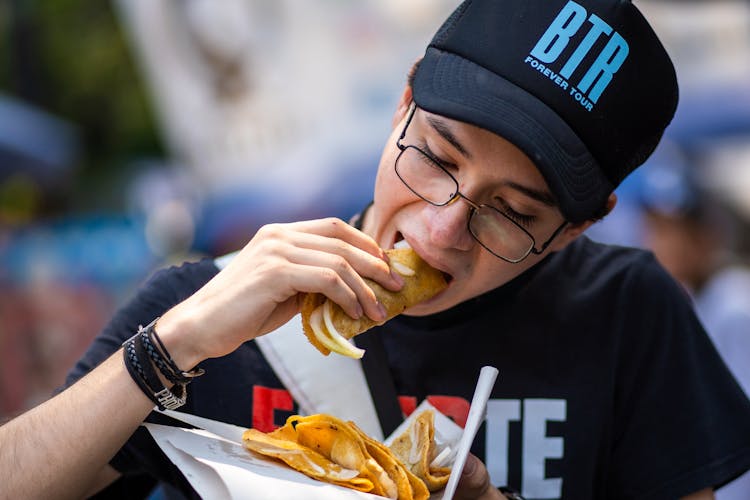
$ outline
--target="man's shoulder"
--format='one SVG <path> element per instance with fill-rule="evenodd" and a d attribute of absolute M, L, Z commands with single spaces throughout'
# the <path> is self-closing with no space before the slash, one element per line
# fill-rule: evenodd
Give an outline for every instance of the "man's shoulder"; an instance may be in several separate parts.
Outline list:
<path fill-rule="evenodd" d="M 566 259 L 584 261 L 609 266 L 620 266 L 641 265 L 655 261 L 655 259 L 652 252 L 646 249 L 599 242 L 591 239 L 584 235 L 578 238 L 569 245 L 562 251 L 558 253 Z"/>
<path fill-rule="evenodd" d="M 659 263 L 651 251 L 639 248 L 614 245 L 594 241 L 585 236 L 581 236 L 564 249 L 550 258 L 549 271 L 577 277 L 581 281 L 594 285 L 599 284 L 604 284 L 613 280 L 621 284 L 627 282 L 631 284 L 661 282 L 672 282 L 673 280 Z"/>
<path fill-rule="evenodd" d="M 154 271 L 146 281 L 144 285 L 144 289 L 154 288 L 169 289 L 180 295 L 186 293 L 190 294 L 202 286 L 218 273 L 218 269 L 215 264 L 213 258 L 203 257 L 163 266 Z"/>
<path fill-rule="evenodd" d="M 552 295 L 568 310 L 578 310 L 592 320 L 610 321 L 608 317 L 633 311 L 663 311 L 668 309 L 681 310 L 692 302 L 687 293 L 659 263 L 649 250 L 604 244 L 582 237 L 552 257 L 540 270 L 535 278 L 534 292 L 550 300 Z"/>

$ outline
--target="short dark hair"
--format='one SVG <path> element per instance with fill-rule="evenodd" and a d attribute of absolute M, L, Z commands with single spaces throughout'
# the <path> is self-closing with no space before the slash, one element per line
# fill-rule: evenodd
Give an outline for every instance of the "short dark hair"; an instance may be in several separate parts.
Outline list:
<path fill-rule="evenodd" d="M 417 71 L 422 60 L 421 56 L 420 58 L 415 61 L 411 67 L 407 75 L 407 83 L 409 87 L 413 87 L 414 82 L 416 74 Z"/>

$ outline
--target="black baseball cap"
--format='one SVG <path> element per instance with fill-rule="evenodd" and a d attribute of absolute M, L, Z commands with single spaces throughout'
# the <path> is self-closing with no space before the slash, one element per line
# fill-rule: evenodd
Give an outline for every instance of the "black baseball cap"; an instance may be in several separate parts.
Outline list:
<path fill-rule="evenodd" d="M 627 0 L 465 0 L 449 17 L 432 39 L 414 75 L 413 92 L 415 102 L 422 109 L 492 131 L 512 142 L 529 156 L 542 173 L 568 222 L 581 222 L 599 214 L 609 195 L 629 173 L 644 162 L 657 146 L 676 109 L 678 98 L 677 80 L 672 62 L 652 28 L 634 5 Z"/>

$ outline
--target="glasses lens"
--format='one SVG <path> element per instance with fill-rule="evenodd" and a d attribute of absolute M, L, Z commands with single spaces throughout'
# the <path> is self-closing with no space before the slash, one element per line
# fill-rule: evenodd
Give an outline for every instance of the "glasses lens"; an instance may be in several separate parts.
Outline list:
<path fill-rule="evenodd" d="M 506 216 L 494 208 L 482 205 L 472 213 L 469 223 L 469 228 L 473 235 L 481 244 L 495 255 L 511 262 L 517 262 L 523 260 L 534 246 L 533 238 Z"/>
<path fill-rule="evenodd" d="M 413 146 L 407 146 L 401 153 L 396 161 L 395 167 L 397 175 L 415 194 L 434 205 L 444 205 L 448 203 L 456 196 L 458 185 L 453 177 L 419 149 Z"/>

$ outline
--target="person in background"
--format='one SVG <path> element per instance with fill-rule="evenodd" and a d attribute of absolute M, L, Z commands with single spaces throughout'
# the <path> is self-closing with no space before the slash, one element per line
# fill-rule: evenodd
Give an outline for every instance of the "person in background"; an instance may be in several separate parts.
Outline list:
<path fill-rule="evenodd" d="M 750 394 L 750 270 L 733 248 L 738 228 L 736 214 L 721 193 L 710 187 L 709 173 L 701 165 L 695 154 L 689 154 L 673 142 L 669 147 L 664 142 L 649 164 L 641 172 L 639 198 L 643 213 L 643 230 L 644 246 L 652 250 L 658 260 L 672 276 L 680 282 L 692 299 L 698 316 L 717 349 L 746 394 Z M 750 498 L 750 474 L 746 474 L 717 492 L 717 500 L 738 500 Z"/>
<path fill-rule="evenodd" d="M 461 476 L 456 499 L 711 499 L 716 489 L 750 468 L 750 403 L 718 356 L 682 290 L 648 252 L 595 243 L 582 233 L 616 206 L 615 188 L 654 151 L 679 101 L 676 73 L 665 48 L 635 5 L 626 0 L 466 0 L 440 27 L 404 86 L 380 160 L 372 200 L 362 200 L 363 211 L 348 224 L 335 218 L 265 226 L 221 269 L 210 259 L 160 271 L 119 311 L 72 371 L 62 393 L 0 428 L 0 496 L 11 498 L 73 497 L 93 493 L 118 479 L 145 473 L 195 497 L 191 485 L 139 424 L 153 418 L 154 403 L 245 427 L 257 423 L 252 417 L 294 411 L 291 399 L 254 340 L 272 334 L 297 314 L 304 292 L 321 292 L 353 316 L 382 321 L 386 313 L 364 278 L 397 292 L 404 282 L 388 265 L 384 250 L 405 243 L 449 280 L 446 290 L 362 336 L 382 342 L 384 372 L 391 377 L 400 401 L 451 401 L 454 412 L 471 399 L 481 366 L 498 366 L 504 375 L 493 388 L 485 421 Z M 160 339 L 162 351 L 147 348 Z"/>

